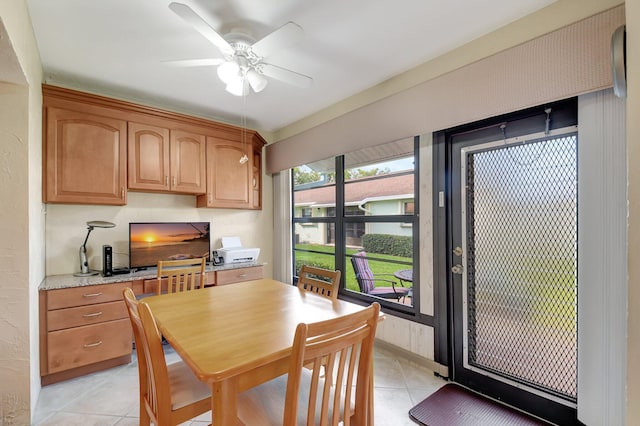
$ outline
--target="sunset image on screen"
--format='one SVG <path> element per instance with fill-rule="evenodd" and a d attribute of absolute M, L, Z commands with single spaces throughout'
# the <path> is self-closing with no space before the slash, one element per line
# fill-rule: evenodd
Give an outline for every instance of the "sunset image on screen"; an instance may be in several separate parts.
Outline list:
<path fill-rule="evenodd" d="M 183 222 L 179 223 L 130 223 L 130 268 L 153 266 L 160 260 L 172 260 L 202 257 L 209 257 L 209 222 Z"/>

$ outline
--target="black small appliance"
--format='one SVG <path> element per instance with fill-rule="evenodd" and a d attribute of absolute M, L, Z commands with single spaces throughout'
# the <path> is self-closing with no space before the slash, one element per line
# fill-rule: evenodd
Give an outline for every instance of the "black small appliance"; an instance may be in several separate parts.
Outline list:
<path fill-rule="evenodd" d="M 103 276 L 107 277 L 113 275 L 113 253 L 112 246 L 108 245 L 103 245 Z"/>

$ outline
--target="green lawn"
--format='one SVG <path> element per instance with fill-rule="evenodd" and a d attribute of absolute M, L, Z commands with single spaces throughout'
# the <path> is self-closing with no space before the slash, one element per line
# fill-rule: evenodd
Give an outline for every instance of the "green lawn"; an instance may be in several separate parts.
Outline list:
<path fill-rule="evenodd" d="M 306 263 L 314 263 L 329 269 L 335 269 L 334 258 L 334 247 L 330 246 L 307 244 L 297 244 L 295 254 L 297 264 Z M 369 264 L 373 272 L 377 276 L 380 274 L 392 274 L 396 271 L 402 269 L 412 269 L 412 259 L 410 258 L 379 254 L 370 254 L 370 256 L 381 259 L 409 263 L 407 264 L 399 264 L 369 259 Z M 345 264 L 345 271 L 342 271 L 345 276 L 346 288 L 355 291 L 360 291 L 349 256 L 360 250 L 353 249 L 347 249 L 347 258 Z M 313 250 L 318 252 L 327 253 L 327 255 L 305 252 L 298 250 Z M 393 276 L 389 277 L 379 277 L 392 279 L 398 282 Z"/>

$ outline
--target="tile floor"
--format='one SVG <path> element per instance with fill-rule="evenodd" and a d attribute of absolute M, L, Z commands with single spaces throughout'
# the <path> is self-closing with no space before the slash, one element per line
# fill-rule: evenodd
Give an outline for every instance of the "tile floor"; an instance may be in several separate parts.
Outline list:
<path fill-rule="evenodd" d="M 129 426 L 138 425 L 138 386 L 137 365 L 134 351 L 134 359 L 130 364 L 59 383 L 43 387 L 38 399 L 33 426 Z M 416 426 L 407 413 L 413 406 L 445 384 L 444 380 L 435 377 L 432 371 L 417 364 L 403 355 L 388 348 L 377 346 L 375 353 L 375 426 Z M 205 426 L 211 423 L 211 414 L 207 413 L 183 425 Z M 170 360 L 178 357 L 169 346 L 165 346 L 166 357 Z"/>

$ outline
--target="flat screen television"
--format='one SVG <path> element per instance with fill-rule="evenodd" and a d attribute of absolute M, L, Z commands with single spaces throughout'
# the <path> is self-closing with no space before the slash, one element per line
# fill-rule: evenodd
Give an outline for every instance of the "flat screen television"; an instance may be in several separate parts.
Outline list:
<path fill-rule="evenodd" d="M 157 266 L 158 260 L 175 260 L 202 257 L 210 258 L 210 222 L 139 222 L 129 224 L 129 269 L 138 270 Z"/>

